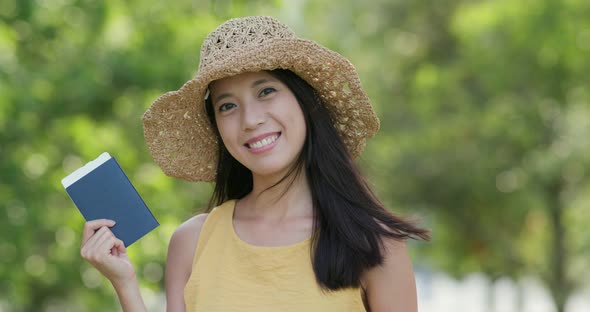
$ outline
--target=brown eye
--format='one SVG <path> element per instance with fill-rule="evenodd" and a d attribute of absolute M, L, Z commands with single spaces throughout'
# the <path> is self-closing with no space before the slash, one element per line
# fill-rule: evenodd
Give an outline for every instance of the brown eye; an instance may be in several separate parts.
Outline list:
<path fill-rule="evenodd" d="M 277 90 L 271 87 L 266 87 L 268 88 L 264 88 L 260 93 L 259 96 L 262 97 L 266 96 L 267 95 L 276 91 Z"/>
<path fill-rule="evenodd" d="M 235 104 L 231 103 L 223 103 L 225 104 L 221 104 L 218 109 L 219 112 L 223 112 L 228 110 L 236 106 Z"/>

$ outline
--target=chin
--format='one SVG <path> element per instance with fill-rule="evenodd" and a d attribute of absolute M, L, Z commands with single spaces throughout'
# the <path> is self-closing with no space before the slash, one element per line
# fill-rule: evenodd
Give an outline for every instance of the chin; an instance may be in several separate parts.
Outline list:
<path fill-rule="evenodd" d="M 256 168 L 258 169 L 251 170 L 253 175 L 255 176 L 264 177 L 272 177 L 280 175 L 281 176 L 287 173 L 288 172 L 288 168 L 268 168 L 260 169 Z"/>
<path fill-rule="evenodd" d="M 273 177 L 278 176 L 282 177 L 288 172 L 292 164 L 293 163 L 287 164 L 273 164 L 267 161 L 259 166 L 253 166 L 249 168 L 252 172 L 253 175 L 261 177 Z"/>

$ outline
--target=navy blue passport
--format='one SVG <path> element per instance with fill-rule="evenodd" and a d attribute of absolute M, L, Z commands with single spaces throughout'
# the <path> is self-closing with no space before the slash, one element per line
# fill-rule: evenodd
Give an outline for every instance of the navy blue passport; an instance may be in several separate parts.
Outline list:
<path fill-rule="evenodd" d="M 130 181 L 115 159 L 105 152 L 96 159 L 75 171 L 62 180 L 62 184 L 70 197 L 87 221 L 104 218 L 116 221 L 116 225 L 110 228 L 117 238 L 121 239 L 127 247 L 158 226 L 159 224 Z"/>

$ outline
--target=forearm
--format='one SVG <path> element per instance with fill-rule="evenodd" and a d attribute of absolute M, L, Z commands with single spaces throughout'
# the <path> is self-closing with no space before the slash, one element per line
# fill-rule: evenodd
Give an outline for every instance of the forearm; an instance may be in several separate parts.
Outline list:
<path fill-rule="evenodd" d="M 137 280 L 134 279 L 123 283 L 113 283 L 113 287 L 114 287 L 120 302 L 123 312 L 146 312 L 147 310 L 142 298 Z"/>

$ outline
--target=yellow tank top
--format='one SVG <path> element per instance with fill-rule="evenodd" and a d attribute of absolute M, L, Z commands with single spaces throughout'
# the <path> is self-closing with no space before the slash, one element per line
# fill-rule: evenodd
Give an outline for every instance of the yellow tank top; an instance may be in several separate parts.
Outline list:
<path fill-rule="evenodd" d="M 322 292 L 316 282 L 310 258 L 310 239 L 292 245 L 276 247 L 255 246 L 242 241 L 233 230 L 233 214 L 235 201 L 231 200 L 213 209 L 209 214 L 200 232 L 192 268 L 192 273 L 184 290 L 186 312 L 204 311 L 209 312 L 254 311 L 258 312 L 273 311 L 289 312 L 340 311 L 365 311 L 362 300 L 360 288 L 353 288 L 332 292 Z"/>

